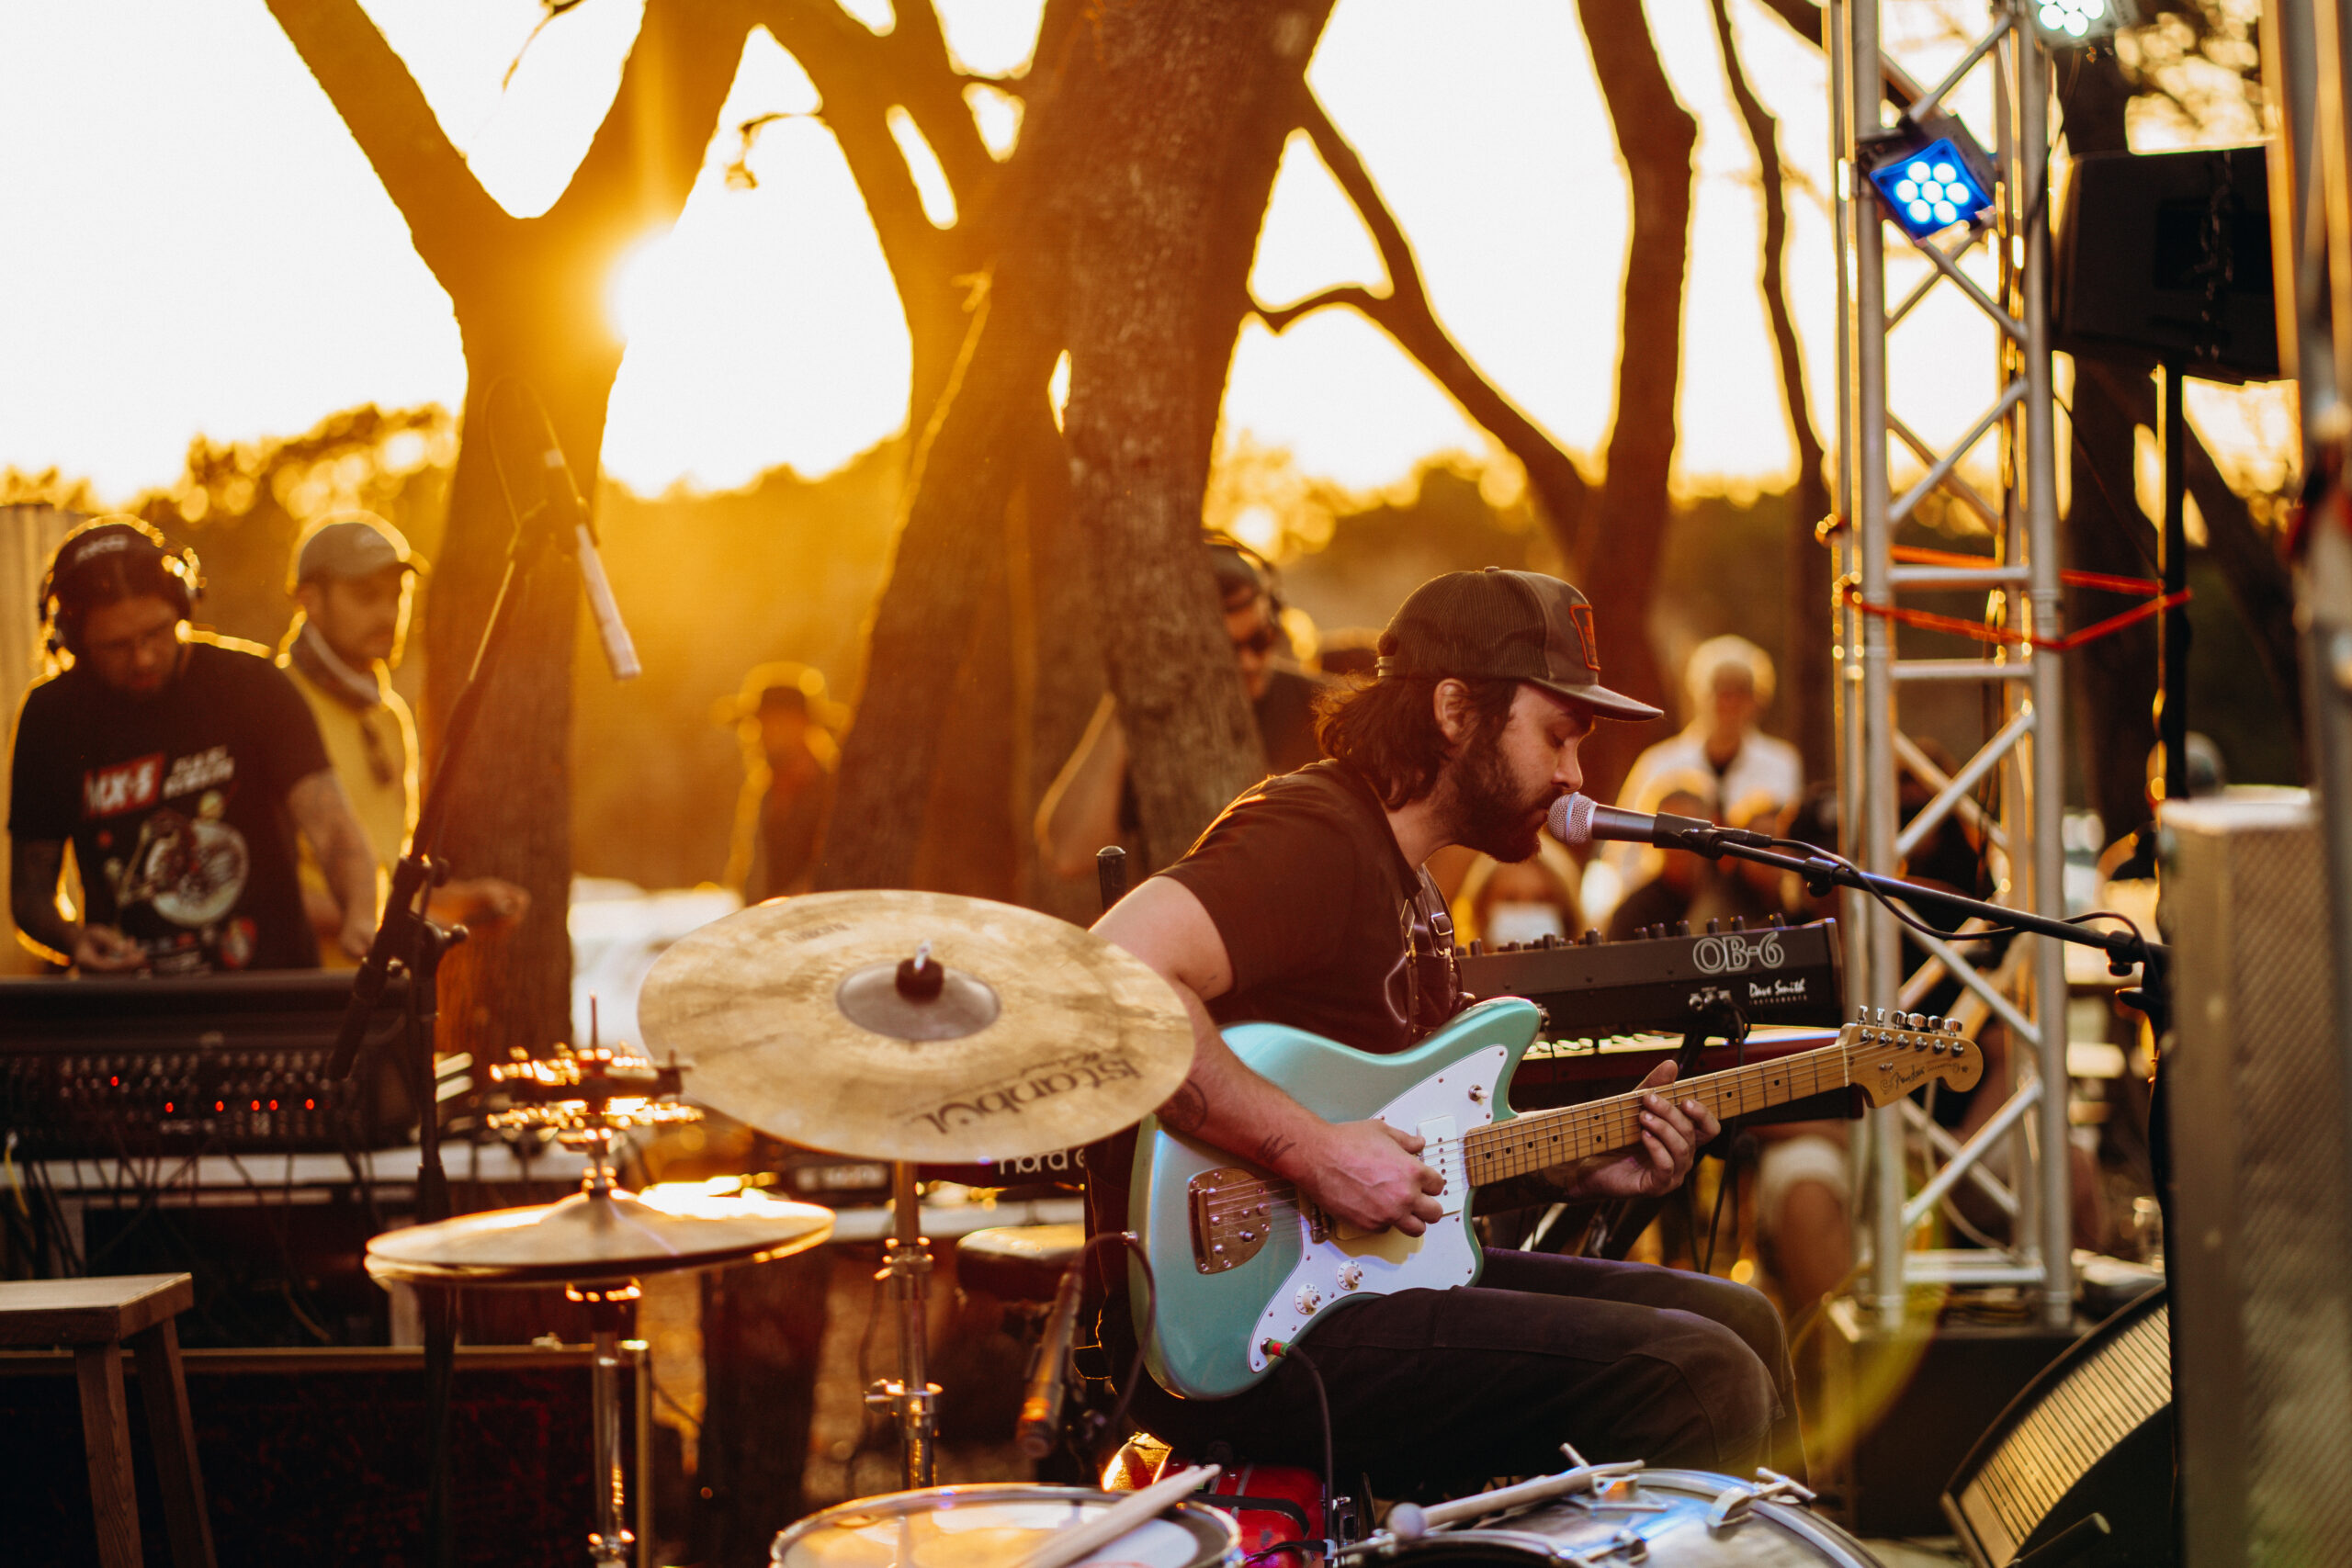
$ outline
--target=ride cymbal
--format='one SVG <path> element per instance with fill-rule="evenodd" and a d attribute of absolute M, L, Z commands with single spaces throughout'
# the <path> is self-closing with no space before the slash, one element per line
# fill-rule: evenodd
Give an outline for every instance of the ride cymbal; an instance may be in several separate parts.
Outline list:
<path fill-rule="evenodd" d="M 576 1193 L 553 1203 L 474 1213 L 379 1235 L 368 1243 L 366 1269 L 376 1279 L 469 1286 L 513 1286 L 593 1282 L 781 1256 L 821 1245 L 832 1232 L 833 1213 L 822 1207 L 747 1195 L 730 1198 L 695 1194 L 657 1203 L 621 1189 Z"/>
<path fill-rule="evenodd" d="M 902 890 L 808 895 L 753 907 L 703 928 L 667 950 L 650 971 L 637 1005 L 646 1043 L 689 1059 L 692 1098 L 786 1141 L 865 1158 L 966 1164 L 1037 1155 L 1090 1142 L 1136 1122 L 1173 1093 L 1188 1072 L 1194 1045 L 1189 1019 L 1174 991 L 1141 961 L 1078 926 L 1025 908 L 968 897 Z"/>

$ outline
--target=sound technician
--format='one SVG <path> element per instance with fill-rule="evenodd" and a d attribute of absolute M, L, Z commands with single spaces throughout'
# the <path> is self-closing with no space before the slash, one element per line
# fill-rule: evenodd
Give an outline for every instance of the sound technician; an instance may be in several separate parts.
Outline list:
<path fill-rule="evenodd" d="M 336 940 L 344 953 L 363 955 L 372 936 L 376 874 L 364 833 L 329 765 L 316 723 L 288 679 L 259 649 L 192 632 L 188 625 L 200 587 L 197 558 L 135 517 L 113 514 L 82 526 L 59 547 L 41 588 L 40 610 L 63 668 L 28 693 L 17 720 L 9 821 L 12 913 L 28 944 L 83 973 L 196 974 L 317 966 L 320 955 L 296 878 L 296 833 L 315 851 L 345 914 Z M 68 919 L 58 897 L 69 842 L 82 886 L 82 919 Z"/>

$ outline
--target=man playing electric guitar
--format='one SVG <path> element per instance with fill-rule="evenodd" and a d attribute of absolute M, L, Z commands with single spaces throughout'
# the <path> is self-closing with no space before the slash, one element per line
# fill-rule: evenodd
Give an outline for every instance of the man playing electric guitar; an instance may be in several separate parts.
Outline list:
<path fill-rule="evenodd" d="M 1328 699 L 1318 731 L 1326 759 L 1261 784 L 1233 802 L 1182 860 L 1134 890 L 1094 928 L 1169 979 L 1193 1018 L 1197 1049 L 1189 1079 L 1158 1112 L 1158 1122 L 1289 1182 L 1334 1223 L 1417 1236 L 1464 1201 L 1420 1158 L 1423 1139 L 1378 1121 L 1329 1122 L 1243 1064 L 1218 1032 L 1246 1021 L 1286 1024 L 1380 1055 L 1406 1050 L 1464 1006 L 1453 968 L 1450 921 L 1420 863 L 1445 844 L 1465 844 L 1510 863 L 1528 858 L 1552 801 L 1581 784 L 1577 748 L 1596 719 L 1658 717 L 1657 711 L 1600 685 L 1589 605 L 1572 585 L 1537 573 L 1488 570 L 1434 578 L 1409 596 L 1381 637 L 1376 680 Z M 1401 1488 L 1557 1469 L 1563 1440 L 1595 1461 L 1634 1459 L 1744 1473 L 1765 1457 L 1799 1464 L 1783 1325 L 1769 1300 L 1729 1280 L 1641 1265 L 1490 1249 L 1476 1284 L 1368 1297 L 1331 1312 L 1298 1341 L 1327 1389 L 1337 1471 Z M 1253 1460 L 1320 1466 L 1326 1438 L 1309 1369 L 1286 1357 L 1231 1398 L 1180 1398 L 1144 1378 L 1133 1407 L 1144 1427 L 1187 1449 L 1224 1438 Z M 1720 1124 L 1700 1103 L 1645 1097 L 1638 1144 L 1486 1189 L 1482 1206 L 1650 1195 L 1675 1188 Z M 1128 1144 L 1090 1156 L 1090 1201 L 1098 1229 L 1125 1227 Z M 1114 1298 L 1102 1319 L 1104 1347 L 1122 1375 L 1136 1346 L 1127 1301 Z M 1160 1278 L 1194 1267 L 1182 1253 L 1153 1258 Z M 1642 1088 L 1661 1090 L 1674 1074 L 1666 1064 Z"/>

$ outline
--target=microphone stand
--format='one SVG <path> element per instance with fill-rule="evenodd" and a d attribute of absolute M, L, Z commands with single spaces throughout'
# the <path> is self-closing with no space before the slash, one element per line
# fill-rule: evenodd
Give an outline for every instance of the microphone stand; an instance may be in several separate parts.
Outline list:
<path fill-rule="evenodd" d="M 570 540 L 550 504 L 519 511 L 506 488 L 502 463 L 499 475 L 514 526 L 504 573 L 464 686 L 453 705 L 411 846 L 395 867 L 383 917 L 356 980 L 329 1067 L 330 1078 L 346 1079 L 354 1070 L 368 1016 L 396 965 L 409 974 L 404 1035 L 412 1092 L 419 1112 L 419 1158 L 414 1216 L 420 1224 L 449 1217 L 448 1190 L 440 1151 L 440 1113 L 435 1064 L 436 977 L 443 957 L 469 936 L 463 924 L 442 928 L 425 912 L 431 888 L 447 881 L 450 868 L 436 854 L 487 688 L 510 638 L 518 605 L 530 591 L 535 571 L 551 553 L 571 559 Z M 454 1290 L 419 1285 L 424 1329 L 424 1366 L 429 1434 L 425 1560 L 446 1568 L 454 1561 L 447 1430 L 453 1382 L 457 1319 Z"/>

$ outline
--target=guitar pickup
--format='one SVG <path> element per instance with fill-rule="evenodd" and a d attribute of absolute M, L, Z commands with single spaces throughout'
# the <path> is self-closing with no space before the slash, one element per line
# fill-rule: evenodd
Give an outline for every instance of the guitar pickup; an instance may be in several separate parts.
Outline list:
<path fill-rule="evenodd" d="M 1448 1170 L 1449 1148 L 1458 1148 L 1456 1123 L 1452 1116 L 1421 1121 L 1416 1131 L 1425 1142 L 1422 1159 L 1445 1178 L 1445 1188 L 1439 1196 L 1442 1217 L 1460 1213 L 1464 1203 L 1462 1189 L 1465 1184 L 1457 1172 Z"/>

